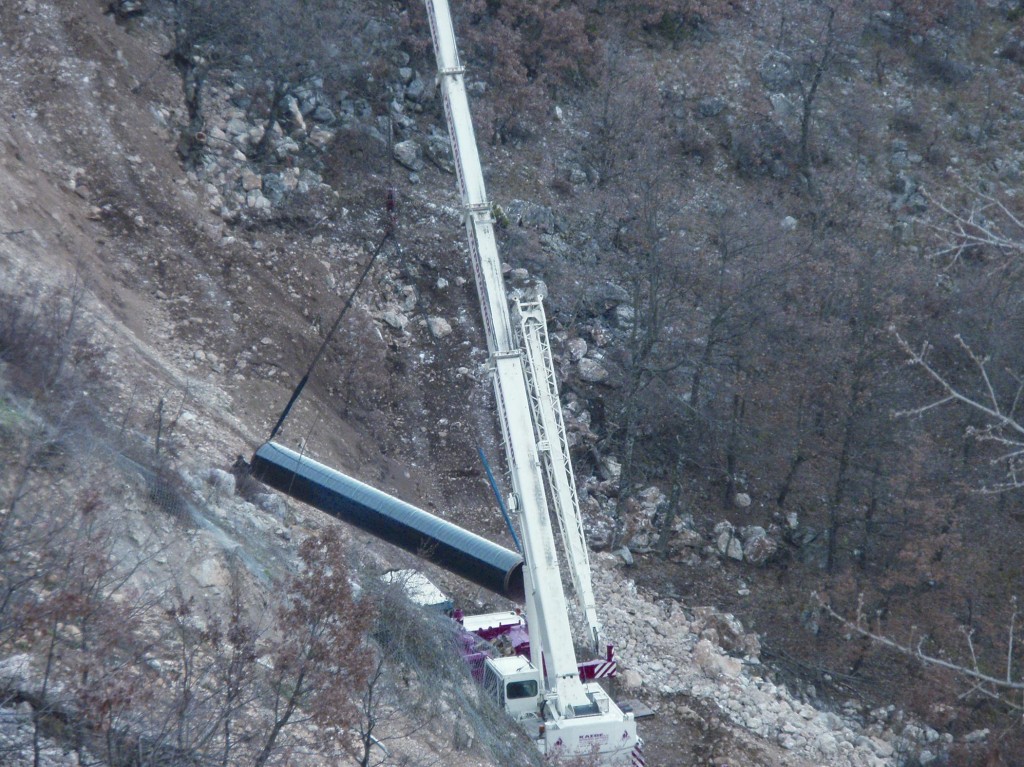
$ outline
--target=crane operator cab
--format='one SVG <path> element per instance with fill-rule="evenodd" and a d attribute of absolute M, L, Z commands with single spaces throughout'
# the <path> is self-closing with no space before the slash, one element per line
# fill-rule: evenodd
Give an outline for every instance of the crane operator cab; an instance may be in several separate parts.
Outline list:
<path fill-rule="evenodd" d="M 515 655 L 507 657 L 486 658 L 483 684 L 486 694 L 490 696 L 516 720 L 521 721 L 534 717 L 540 722 L 541 685 L 539 672 L 525 657 Z"/>

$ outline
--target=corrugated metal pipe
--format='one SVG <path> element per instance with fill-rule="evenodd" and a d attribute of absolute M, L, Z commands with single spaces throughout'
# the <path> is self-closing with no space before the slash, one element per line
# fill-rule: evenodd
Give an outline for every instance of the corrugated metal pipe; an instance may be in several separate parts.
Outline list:
<path fill-rule="evenodd" d="M 433 563 L 497 594 L 522 603 L 524 597 L 523 558 L 518 554 L 276 443 L 267 442 L 253 455 L 251 474 L 264 484 Z"/>

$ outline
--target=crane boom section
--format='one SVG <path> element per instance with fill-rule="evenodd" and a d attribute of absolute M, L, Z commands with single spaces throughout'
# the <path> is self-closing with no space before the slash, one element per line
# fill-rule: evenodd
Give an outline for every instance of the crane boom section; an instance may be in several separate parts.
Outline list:
<path fill-rule="evenodd" d="M 426 0 L 448 126 L 461 190 L 472 260 L 490 354 L 492 377 L 522 536 L 526 566 L 526 586 L 531 636 L 538 636 L 542 657 L 536 667 L 542 668 L 550 704 L 565 718 L 592 705 L 591 698 L 579 677 L 564 589 L 562 585 L 553 530 L 550 521 L 541 465 L 530 417 L 531 410 L 522 355 L 516 345 L 494 233 L 493 220 L 487 199 L 466 92 L 464 71 L 459 60 L 449 7 L 446 0 Z"/>
<path fill-rule="evenodd" d="M 575 593 L 586 622 L 593 649 L 600 650 L 601 633 L 593 590 L 589 557 L 561 407 L 543 306 L 540 301 L 520 303 L 516 301 L 519 334 L 525 354 L 531 405 L 538 444 L 544 457 L 544 465 L 554 502 Z"/>
<path fill-rule="evenodd" d="M 439 72 L 445 112 L 463 205 L 475 277 L 484 318 L 485 333 L 491 354 L 514 350 L 514 339 L 505 298 L 501 269 L 492 227 L 493 223 L 466 94 L 464 71 L 459 58 L 448 2 L 427 1 L 427 9 Z"/>

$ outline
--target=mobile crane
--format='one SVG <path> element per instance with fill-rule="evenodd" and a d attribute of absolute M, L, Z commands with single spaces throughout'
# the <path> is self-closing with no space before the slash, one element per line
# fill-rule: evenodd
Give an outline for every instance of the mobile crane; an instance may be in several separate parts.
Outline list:
<path fill-rule="evenodd" d="M 463 209 L 470 253 L 488 346 L 490 371 L 512 487 L 507 506 L 517 519 L 522 543 L 522 557 L 269 440 L 254 453 L 251 469 L 256 479 L 411 552 L 431 551 L 435 563 L 504 596 L 525 602 L 525 615 L 515 611 L 457 618 L 466 633 L 490 642 L 497 652 L 476 652 L 475 639 L 465 645 L 486 691 L 526 730 L 544 755 L 554 761 L 575 759 L 608 767 L 641 767 L 645 764 L 633 714 L 622 710 L 594 679 L 614 675 L 615 663 L 609 644 L 606 657 L 578 664 L 551 516 L 557 520 L 564 558 L 586 630 L 586 644 L 599 655 L 603 641 L 591 579 L 591 571 L 542 302 L 516 300 L 510 311 L 466 93 L 465 72 L 459 58 L 448 0 L 425 0 Z M 302 387 L 303 379 L 270 436 L 272 440 Z"/>
<path fill-rule="evenodd" d="M 576 597 L 587 624 L 588 642 L 599 651 L 601 636 L 591 581 L 591 572 L 541 301 L 517 302 L 510 312 L 494 232 L 494 221 L 486 193 L 466 92 L 465 70 L 460 61 L 448 0 L 425 0 L 468 236 L 469 248 L 489 351 L 489 365 L 513 492 L 508 505 L 518 519 L 523 548 L 526 613 L 531 637 L 529 660 L 517 655 L 485 661 L 484 682 L 513 717 L 532 730 L 541 752 L 554 757 L 589 757 L 594 764 L 621 765 L 643 763 L 632 713 L 624 713 L 596 682 L 581 681 L 544 482 L 546 476 Z"/>

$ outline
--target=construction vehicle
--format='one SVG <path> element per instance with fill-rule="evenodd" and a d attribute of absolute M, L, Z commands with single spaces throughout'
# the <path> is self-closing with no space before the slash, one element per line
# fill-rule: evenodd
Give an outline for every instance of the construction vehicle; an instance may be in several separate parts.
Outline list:
<path fill-rule="evenodd" d="M 530 636 L 528 660 L 519 655 L 486 661 L 484 682 L 515 719 L 531 730 L 545 755 L 590 758 L 593 764 L 628 764 L 642 760 L 633 714 L 623 712 L 595 681 L 584 682 L 580 677 L 547 497 L 548 488 L 575 594 L 586 624 L 588 644 L 599 653 L 602 641 L 591 580 L 591 571 L 541 301 L 515 302 L 515 324 L 509 307 L 495 238 L 492 208 L 487 198 L 466 92 L 465 70 L 460 61 L 448 0 L 426 0 L 444 107 L 463 204 L 464 217 L 488 346 L 491 375 L 513 491 L 507 506 L 518 519 L 523 548 L 526 613 Z"/>
<path fill-rule="evenodd" d="M 270 441 L 255 453 L 252 466 L 255 476 L 269 485 L 417 554 L 428 550 L 432 562 L 525 605 L 525 609 L 458 618 L 470 640 L 475 674 L 510 716 L 524 727 L 546 758 L 620 767 L 644 765 L 641 743 L 632 712 L 624 712 L 595 680 L 616 672 L 610 644 L 605 656 L 579 664 L 559 558 L 564 560 L 585 630 L 585 644 L 599 657 L 604 646 L 591 580 L 591 569 L 560 404 L 542 302 L 517 300 L 510 310 L 495 238 L 493 212 L 486 194 L 466 92 L 465 71 L 459 58 L 448 0 L 425 0 L 458 180 L 489 357 L 488 366 L 494 390 L 512 490 L 506 504 L 520 531 L 522 557 Z M 551 517 L 557 519 L 562 549 L 557 546 Z M 478 636 L 490 649 L 476 653 Z"/>

